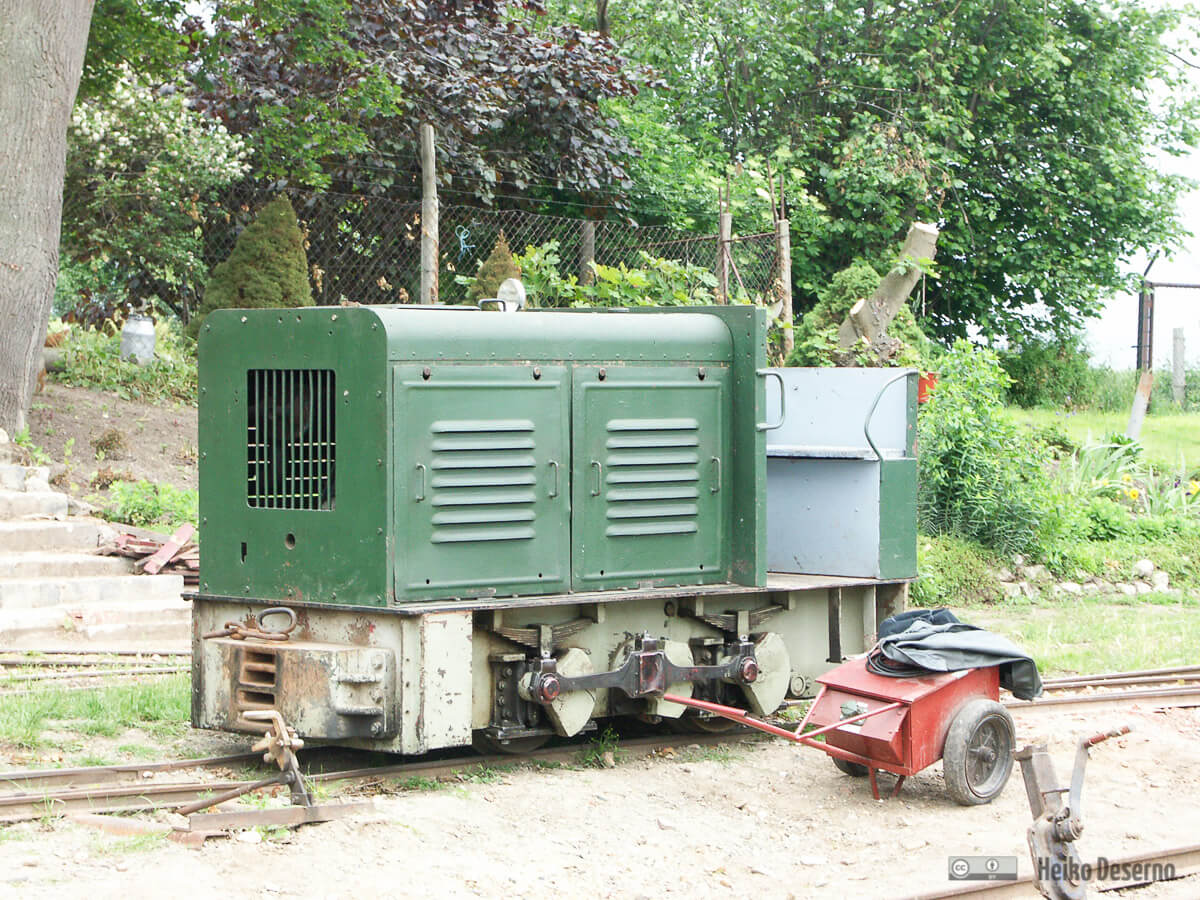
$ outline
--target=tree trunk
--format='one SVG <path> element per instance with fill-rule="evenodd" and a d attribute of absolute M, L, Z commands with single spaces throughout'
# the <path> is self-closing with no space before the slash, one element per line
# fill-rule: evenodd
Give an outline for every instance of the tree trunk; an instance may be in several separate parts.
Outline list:
<path fill-rule="evenodd" d="M 0 0 L 0 89 L 0 209 L 0 427 L 12 432 L 22 429 L 42 360 L 42 349 L 57 276 L 67 131 L 81 74 L 94 0 Z"/>
<path fill-rule="evenodd" d="M 871 298 L 857 302 L 839 328 L 839 347 L 844 350 L 851 348 L 863 337 L 872 345 L 886 335 L 886 328 L 898 312 L 921 276 L 921 271 L 916 262 L 923 259 L 933 260 L 939 231 L 934 226 L 921 223 L 913 223 L 899 255 L 903 265 L 895 267 L 886 274 Z"/>

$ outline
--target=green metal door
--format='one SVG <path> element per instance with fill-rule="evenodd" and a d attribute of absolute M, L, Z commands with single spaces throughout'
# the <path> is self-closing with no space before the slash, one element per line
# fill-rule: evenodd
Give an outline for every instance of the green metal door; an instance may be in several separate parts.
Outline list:
<path fill-rule="evenodd" d="M 572 578 L 574 590 L 597 590 L 653 584 L 683 584 L 717 582 L 727 579 L 726 532 L 728 517 L 728 372 L 719 367 L 579 367 L 573 369 L 573 545 Z"/>
<path fill-rule="evenodd" d="M 394 448 L 395 592 L 397 601 L 470 596 L 565 592 L 569 584 L 569 491 L 568 372 L 563 366 L 396 366 L 394 377 Z"/>

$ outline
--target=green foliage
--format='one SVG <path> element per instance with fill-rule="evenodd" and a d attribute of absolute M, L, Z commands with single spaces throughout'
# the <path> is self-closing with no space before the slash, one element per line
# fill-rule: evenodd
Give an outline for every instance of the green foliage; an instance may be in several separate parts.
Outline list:
<path fill-rule="evenodd" d="M 1027 408 L 1036 406 L 1069 407 L 1085 402 L 1093 381 L 1089 369 L 1089 355 L 1083 344 L 1082 334 L 1059 337 L 1032 337 L 1024 339 L 999 354 L 1001 364 L 1010 379 L 1008 398 L 1011 403 Z"/>
<path fill-rule="evenodd" d="M 205 279 L 209 269 L 204 259 L 203 226 L 219 214 L 220 192 L 249 169 L 244 141 L 228 132 L 223 124 L 189 107 L 181 81 L 156 88 L 144 76 L 123 66 L 110 90 L 75 105 L 68 139 L 62 243 L 63 268 L 68 277 L 55 294 L 60 314 L 100 301 L 111 312 L 126 301 L 141 305 L 159 301 L 178 314 L 190 303 L 190 290 Z"/>
<path fill-rule="evenodd" d="M 559 242 L 551 241 L 537 247 L 527 246 L 524 253 L 516 257 L 531 306 L 547 308 L 582 307 L 614 307 L 702 305 L 713 303 L 716 278 L 707 268 L 652 256 L 644 251 L 639 251 L 640 266 L 631 269 L 622 263 L 614 267 L 593 263 L 594 278 L 590 284 L 582 284 L 574 275 L 560 276 Z"/>
<path fill-rule="evenodd" d="M 995 572 L 1003 563 L 996 555 L 978 544 L 952 535 L 928 536 L 921 535 L 918 539 L 918 581 L 913 585 L 911 599 L 913 605 L 920 607 L 958 606 L 970 603 L 989 603 L 998 601 L 1004 596 Z"/>
<path fill-rule="evenodd" d="M 842 357 L 848 355 L 838 349 L 838 329 L 854 304 L 873 295 L 881 280 L 879 273 L 868 262 L 858 261 L 835 274 L 827 287 L 820 292 L 818 302 L 806 312 L 794 330 L 795 348 L 785 363 L 790 366 L 832 366 L 847 363 Z M 889 335 L 901 341 L 901 350 L 886 363 L 892 366 L 922 368 L 922 348 L 929 343 L 918 326 L 910 308 L 905 303 L 887 329 Z M 865 365 L 878 365 L 878 359 L 873 358 L 860 361 Z"/>
<path fill-rule="evenodd" d="M 110 391 L 127 400 L 159 401 L 168 400 L 194 405 L 197 401 L 197 373 L 194 342 L 184 336 L 176 324 L 161 320 L 155 324 L 156 337 L 155 358 L 144 366 L 133 361 L 120 359 L 120 333 L 111 334 L 91 328 L 72 327 L 70 336 L 63 345 L 63 369 L 54 373 L 53 378 L 61 383 Z"/>
<path fill-rule="evenodd" d="M 1173 9 L 1150 10 L 1132 0 L 1014 0 L 1000 14 L 989 0 L 903 9 L 844 0 L 822 3 L 763 0 L 754 3 L 664 4 L 650 0 L 628 0 L 613 21 L 614 36 L 627 56 L 653 66 L 666 85 L 657 93 L 675 129 L 701 145 L 717 135 L 728 159 L 770 156 L 783 148 L 804 177 L 792 182 L 814 196 L 827 223 L 792 257 L 799 309 L 837 272 L 860 258 L 883 270 L 889 250 L 914 220 L 940 223 L 939 258 L 954 260 L 937 283 L 930 283 L 920 312 L 925 331 L 945 337 L 976 325 L 989 335 L 1071 330 L 1127 278 L 1123 261 L 1134 249 L 1174 246 L 1182 235 L 1175 203 L 1186 181 L 1157 173 L 1150 147 L 1174 154 L 1196 145 L 1196 92 L 1171 51 L 1187 59 L 1191 20 Z M 578 0 L 563 4 L 576 21 L 589 22 L 591 4 Z M 669 142 L 663 152 L 668 165 L 678 152 Z M 656 145 L 640 145 L 644 156 L 657 157 Z"/>
<path fill-rule="evenodd" d="M 106 520 L 143 527 L 154 527 L 166 531 L 173 531 L 183 524 L 198 525 L 198 495 L 196 491 L 176 488 L 168 484 L 158 484 L 144 480 L 133 482 L 118 481 L 111 484 L 109 501 L 100 513 Z"/>
<path fill-rule="evenodd" d="M 266 204 L 252 223 L 243 230 L 228 258 L 214 268 L 206 287 L 202 305 L 188 327 L 189 335 L 197 335 L 204 316 L 216 309 L 240 308 L 300 307 L 313 305 L 303 235 L 290 200 L 281 196 Z"/>
<path fill-rule="evenodd" d="M 506 279 L 521 277 L 521 268 L 514 258 L 502 229 L 490 254 L 483 262 L 474 280 L 469 286 L 467 294 L 469 301 L 477 303 L 482 299 L 495 298 L 499 287 Z"/>
<path fill-rule="evenodd" d="M 918 508 L 922 531 L 932 535 L 950 534 L 979 543 L 995 551 L 1007 553 L 1035 551 L 1061 527 L 1045 484 L 1044 470 L 1050 456 L 1045 446 L 1025 435 L 1005 414 L 1003 401 L 1008 379 L 992 351 L 975 348 L 961 339 L 939 362 L 940 376 L 938 387 L 921 410 L 919 419 L 920 461 Z"/>

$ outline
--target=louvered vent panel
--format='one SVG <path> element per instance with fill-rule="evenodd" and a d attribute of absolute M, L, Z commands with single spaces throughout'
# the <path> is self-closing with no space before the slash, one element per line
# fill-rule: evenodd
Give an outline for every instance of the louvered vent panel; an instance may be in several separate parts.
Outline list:
<path fill-rule="evenodd" d="M 431 541 L 435 543 L 529 540 L 535 536 L 535 424 L 528 420 L 443 420 L 432 423 L 431 503 L 433 508 Z"/>
<path fill-rule="evenodd" d="M 695 533 L 698 529 L 699 453 L 698 420 L 689 418 L 668 418 L 612 419 L 607 426 L 606 453 L 606 535 L 611 536 L 636 536 Z"/>
<path fill-rule="evenodd" d="M 334 371 L 327 369 L 260 369 L 247 372 L 247 504 L 254 508 L 314 510 L 332 510 L 335 498 L 335 404 L 336 388 Z"/>

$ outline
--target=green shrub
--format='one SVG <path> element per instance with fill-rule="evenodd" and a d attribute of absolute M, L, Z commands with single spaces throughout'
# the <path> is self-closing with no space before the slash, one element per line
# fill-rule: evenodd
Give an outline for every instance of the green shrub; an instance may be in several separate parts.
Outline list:
<path fill-rule="evenodd" d="M 188 333 L 194 337 L 198 332 L 203 318 L 213 310 L 227 308 L 262 308 L 313 306 L 303 235 L 293 208 L 286 197 L 278 197 L 263 207 L 254 221 L 243 230 L 228 258 L 214 268 L 208 280 L 200 310 L 188 325 Z"/>
<path fill-rule="evenodd" d="M 559 271 L 561 261 L 558 241 L 550 241 L 539 246 L 527 246 L 523 254 L 515 257 L 527 293 L 529 306 L 547 308 L 665 306 L 712 304 L 716 277 L 705 268 L 653 256 L 639 250 L 639 267 L 629 268 L 623 262 L 614 267 L 593 263 L 594 280 L 589 284 L 583 284 L 573 275 L 562 276 Z M 472 279 L 460 276 L 456 281 L 475 287 Z"/>
<path fill-rule="evenodd" d="M 158 484 L 145 480 L 133 482 L 118 481 L 111 485 L 109 501 L 101 510 L 101 514 L 106 520 L 142 527 L 154 527 L 171 532 L 186 522 L 198 526 L 198 495 L 196 491 L 176 488 L 168 484 Z"/>
<path fill-rule="evenodd" d="M 912 587 L 911 600 L 913 605 L 927 608 L 983 602 L 995 602 L 1004 597 L 995 571 L 1003 564 L 995 555 L 976 543 L 951 536 L 931 536 L 919 535 L 918 540 L 918 563 L 919 579 Z"/>
<path fill-rule="evenodd" d="M 860 261 L 836 273 L 815 304 L 794 327 L 795 348 L 786 361 L 788 366 L 832 366 L 844 364 L 845 351 L 838 351 L 838 332 L 840 326 L 856 302 L 871 297 L 881 281 L 881 276 L 870 264 Z M 910 308 L 905 303 L 887 328 L 888 335 L 901 341 L 901 349 L 886 364 L 892 366 L 923 368 L 928 341 L 920 329 Z M 878 359 L 863 360 L 864 365 L 879 365 Z"/>
<path fill-rule="evenodd" d="M 1008 380 L 993 351 L 975 348 L 960 339 L 939 363 L 940 381 L 920 414 L 918 511 L 923 532 L 934 535 L 948 534 L 975 541 L 992 550 L 1004 553 L 1035 551 L 1064 524 L 1052 506 L 1044 477 L 1050 454 L 1044 444 L 1028 436 L 1005 415 L 1003 403 Z"/>
<path fill-rule="evenodd" d="M 53 379 L 61 383 L 113 392 L 125 400 L 169 400 L 195 405 L 197 401 L 197 372 L 194 342 L 184 336 L 175 321 L 168 322 L 160 320 L 155 326 L 156 337 L 155 358 L 145 365 L 120 358 L 120 334 L 109 334 L 90 328 L 73 326 L 69 337 L 61 347 L 63 351 L 62 369 L 54 372 Z"/>
<path fill-rule="evenodd" d="M 482 299 L 495 298 L 500 285 L 507 279 L 520 277 L 521 271 L 510 249 L 503 231 L 501 231 L 491 252 L 481 265 L 477 274 L 468 289 L 467 296 L 471 302 L 477 303 Z"/>
<path fill-rule="evenodd" d="M 1051 407 L 1087 406 L 1091 402 L 1090 391 L 1092 380 L 1089 370 L 1089 354 L 1083 345 L 1082 335 L 1074 335 L 1068 338 L 1029 339 L 998 354 L 1000 363 L 1009 377 L 1008 396 L 1009 402 L 1027 408 L 1040 406 Z"/>

